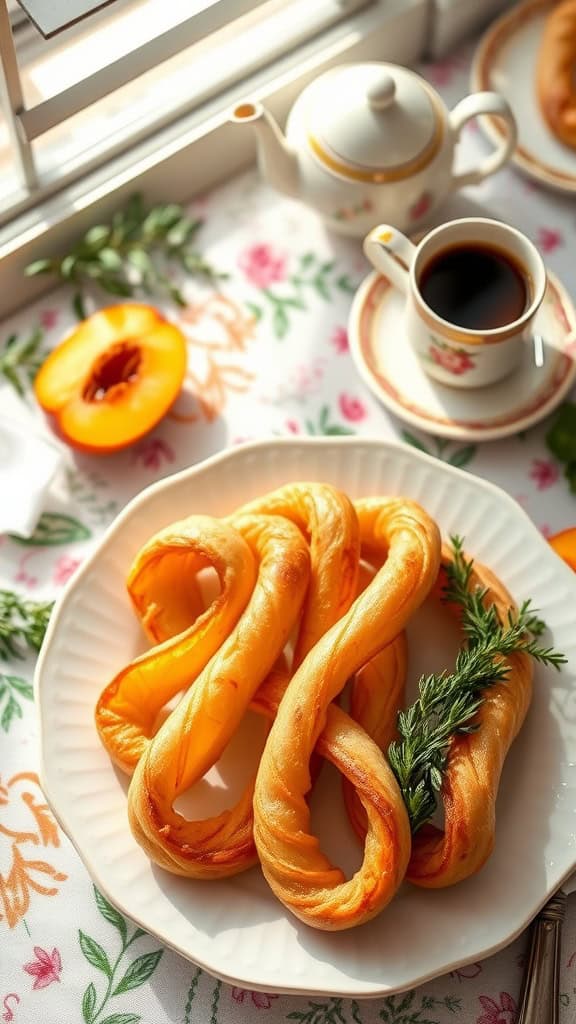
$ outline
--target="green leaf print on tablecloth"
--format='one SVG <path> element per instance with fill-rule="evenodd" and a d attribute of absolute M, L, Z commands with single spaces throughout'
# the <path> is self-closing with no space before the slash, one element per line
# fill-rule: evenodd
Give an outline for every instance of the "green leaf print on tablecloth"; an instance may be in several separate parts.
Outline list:
<path fill-rule="evenodd" d="M 307 252 L 300 257 L 296 272 L 286 278 L 282 294 L 268 286 L 261 289 L 260 294 L 265 301 L 264 306 L 251 302 L 245 303 L 257 321 L 262 320 L 268 311 L 271 315 L 273 332 L 278 340 L 284 339 L 290 327 L 290 315 L 295 311 L 308 311 L 310 295 L 328 302 L 332 301 L 335 292 L 353 295 L 357 287 L 346 274 L 338 271 L 335 260 L 323 261 L 313 253 Z M 292 287 L 290 293 L 286 289 L 287 285 Z"/>
<path fill-rule="evenodd" d="M 192 1004 L 196 995 L 198 985 L 202 972 L 200 968 L 196 968 L 195 972 L 192 978 L 190 986 L 188 991 L 184 1014 L 184 1024 L 192 1024 L 191 1012 L 192 1008 Z"/>
<path fill-rule="evenodd" d="M 429 1016 L 430 1012 L 437 1008 L 445 1009 L 454 1014 L 461 1011 L 461 1000 L 450 996 L 440 999 L 429 996 L 417 996 L 413 990 L 405 994 L 397 996 L 391 996 L 384 999 L 384 1005 L 379 1014 L 383 1024 L 439 1024 L 438 1018 Z"/>
<path fill-rule="evenodd" d="M 0 374 L 13 388 L 20 398 L 25 398 L 27 389 L 32 383 L 47 354 L 40 351 L 43 334 L 41 328 L 36 328 L 27 337 L 21 338 L 14 334 L 9 337 L 0 351 Z"/>
<path fill-rule="evenodd" d="M 475 456 L 477 451 L 477 445 L 469 444 L 461 446 L 455 446 L 452 442 L 438 438 L 430 438 L 430 447 L 409 431 L 403 430 L 400 435 L 406 443 L 427 454 L 431 455 L 455 467 L 463 468 L 469 464 Z"/>
<path fill-rule="evenodd" d="M 294 1011 L 287 1015 L 287 1019 L 296 1021 L 300 1024 L 354 1024 L 363 1024 L 358 1005 L 356 1001 L 352 1001 L 349 1014 L 346 1009 L 341 998 L 332 997 L 329 1001 L 324 1002 L 308 1001 L 308 1010 Z"/>
<path fill-rule="evenodd" d="M 0 726 L 4 732 L 8 732 L 15 717 L 23 718 L 22 706 L 18 698 L 23 697 L 28 700 L 33 701 L 33 691 L 32 684 L 22 678 L 0 673 Z"/>
<path fill-rule="evenodd" d="M 328 405 L 323 405 L 320 410 L 317 422 L 307 418 L 305 425 L 307 433 L 314 436 L 319 435 L 331 436 L 350 435 L 354 433 L 354 431 L 342 425 L 330 421 L 331 413 Z"/>
<path fill-rule="evenodd" d="M 91 530 L 77 519 L 71 516 L 59 513 L 46 512 L 42 514 L 32 535 L 26 538 L 10 535 L 13 541 L 23 546 L 57 546 L 91 538 Z"/>
<path fill-rule="evenodd" d="M 164 950 L 157 950 L 143 954 L 123 969 L 124 973 L 119 977 L 123 957 L 130 946 L 138 939 L 146 934 L 142 929 L 136 928 L 132 935 L 128 938 L 128 927 L 125 919 L 105 898 L 94 886 L 94 893 L 97 906 L 104 919 L 115 928 L 121 938 L 121 949 L 113 960 L 95 939 L 79 930 L 79 941 L 82 952 L 88 963 L 106 976 L 107 986 L 99 1003 L 96 987 L 93 982 L 89 983 L 83 995 L 82 1004 L 82 1014 L 85 1024 L 135 1024 L 141 1020 L 141 1015 L 132 1013 L 116 1012 L 104 1017 L 102 1015 L 110 1000 L 144 984 L 154 974 Z"/>
<path fill-rule="evenodd" d="M 67 468 L 65 475 L 69 494 L 74 503 L 83 506 L 83 511 L 92 523 L 98 526 L 108 525 L 119 511 L 119 502 L 108 497 L 110 484 L 105 478 L 94 471 L 82 471 L 77 468 Z M 103 494 L 98 492 L 108 492 Z"/>

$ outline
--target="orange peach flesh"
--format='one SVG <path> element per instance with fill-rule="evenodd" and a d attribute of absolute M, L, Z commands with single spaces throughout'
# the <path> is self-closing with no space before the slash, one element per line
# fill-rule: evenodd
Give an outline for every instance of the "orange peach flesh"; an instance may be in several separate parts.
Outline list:
<path fill-rule="evenodd" d="M 71 336 L 53 351 L 43 365 L 35 381 L 36 396 L 44 410 L 54 415 L 59 431 L 70 444 L 83 450 L 107 453 L 125 447 L 149 432 L 173 404 L 181 388 L 186 368 L 186 344 L 183 334 L 151 307 L 134 304 L 126 304 L 101 311 L 82 323 Z"/>

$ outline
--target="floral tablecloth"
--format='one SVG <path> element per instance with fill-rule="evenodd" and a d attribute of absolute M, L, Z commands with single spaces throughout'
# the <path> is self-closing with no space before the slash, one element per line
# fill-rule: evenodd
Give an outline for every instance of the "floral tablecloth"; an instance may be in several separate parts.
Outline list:
<path fill-rule="evenodd" d="M 211 289 L 191 279 L 184 284 L 188 308 L 168 311 L 185 330 L 189 344 L 189 370 L 185 393 L 154 433 L 130 451 L 104 459 L 65 452 L 65 466 L 53 486 L 40 528 L 27 545 L 7 536 L 0 538 L 0 585 L 37 598 L 54 598 L 126 501 L 152 481 L 247 439 L 293 434 L 357 434 L 408 440 L 441 459 L 494 481 L 515 497 L 545 534 L 576 524 L 576 501 L 544 443 L 545 423 L 521 436 L 482 446 L 441 441 L 413 430 L 406 434 L 402 424 L 380 407 L 360 381 L 349 356 L 346 326 L 353 291 L 368 270 L 357 243 L 329 235 L 317 218 L 298 203 L 275 195 L 251 172 L 193 203 L 192 210 L 205 219 L 201 246 L 210 260 L 230 276 Z M 31 685 L 32 661 L 0 665 L 0 1020 L 20 1024 L 137 1024 L 230 1024 L 293 1021 L 297 1024 L 514 1024 L 525 946 L 525 935 L 495 957 L 454 972 L 408 994 L 359 1003 L 339 998 L 286 997 L 229 987 L 164 948 L 117 913 L 95 889 L 72 846 L 53 819 L 38 783 L 37 727 Z M 488 214 L 504 217 L 527 232 L 576 299 L 576 210 L 573 200 L 542 191 L 509 169 L 474 191 L 470 198 Z M 0 326 L 0 341 L 42 326 L 45 349 L 55 345 L 75 323 L 68 293 L 61 289 Z M 562 1020 L 566 1024 L 576 1013 L 576 904 L 568 908 L 561 968 Z M 468 91 L 469 50 L 424 70 L 451 106 Z M 462 146 L 465 161 L 486 151 L 486 142 L 472 124 Z M 29 416 L 41 419 L 28 393 Z"/>

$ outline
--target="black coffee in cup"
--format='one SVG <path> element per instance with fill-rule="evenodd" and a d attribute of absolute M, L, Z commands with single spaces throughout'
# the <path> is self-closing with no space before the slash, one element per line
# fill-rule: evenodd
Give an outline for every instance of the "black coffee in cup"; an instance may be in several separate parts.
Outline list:
<path fill-rule="evenodd" d="M 530 304 L 529 284 L 525 274 L 510 254 L 498 248 L 482 243 L 463 243 L 451 246 L 435 254 L 422 270 L 418 282 L 422 298 L 435 314 L 451 324 L 470 330 L 485 330 L 498 329 L 519 319 Z"/>

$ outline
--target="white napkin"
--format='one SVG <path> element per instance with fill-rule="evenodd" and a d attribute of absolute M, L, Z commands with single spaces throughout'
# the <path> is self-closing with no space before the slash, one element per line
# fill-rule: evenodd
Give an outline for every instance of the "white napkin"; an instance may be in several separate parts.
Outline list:
<path fill-rule="evenodd" d="M 4 388 L 0 395 L 0 534 L 8 532 L 24 537 L 31 536 L 45 504 L 49 487 L 63 460 L 63 456 L 56 445 L 44 437 L 27 410 L 22 409 L 22 404 Z"/>

